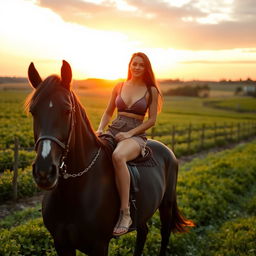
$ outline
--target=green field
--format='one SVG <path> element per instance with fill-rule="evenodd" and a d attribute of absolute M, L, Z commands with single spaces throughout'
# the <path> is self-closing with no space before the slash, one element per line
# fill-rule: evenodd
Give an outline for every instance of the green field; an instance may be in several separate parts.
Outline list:
<path fill-rule="evenodd" d="M 250 98 L 246 97 L 240 98 L 242 97 L 233 97 L 229 99 L 224 100 L 226 101 L 216 99 L 208 102 L 208 105 L 213 107 L 223 109 L 239 112 L 251 112 L 255 114 L 256 114 L 256 102 L 255 98 Z"/>
<path fill-rule="evenodd" d="M 256 120 L 256 114 L 250 112 L 252 109 L 256 108 L 256 99 L 247 97 L 235 98 L 236 104 L 240 104 L 242 109 L 249 112 L 235 112 L 235 108 L 231 110 L 214 108 L 214 106 L 207 106 L 207 102 L 212 102 L 212 98 L 207 99 L 184 97 L 164 97 L 163 111 L 159 114 L 156 126 L 156 130 L 159 132 L 170 131 L 171 127 L 174 125 L 181 128 L 189 125 L 198 126 L 202 125 L 202 123 L 211 125 L 215 123 L 219 124 L 236 122 L 245 122 L 251 120 Z M 3 89 L 0 93 L 0 121 L 1 119 L 0 128 L 1 133 L 0 138 L 1 139 L 0 146 L 3 149 L 12 143 L 14 134 L 20 138 L 22 146 L 27 147 L 32 146 L 33 142 L 32 129 L 32 122 L 31 115 L 27 116 L 23 109 L 23 103 L 29 91 L 19 90 L 11 90 L 5 91 Z M 98 125 L 108 101 L 109 95 L 102 96 L 88 95 L 84 92 L 78 91 L 78 95 L 83 105 L 94 128 L 96 129 Z M 230 99 L 219 98 L 219 102 L 223 104 L 230 104 L 231 107 Z"/>
<path fill-rule="evenodd" d="M 172 234 L 167 255 L 174 256 L 238 256 L 254 256 L 256 252 L 256 231 L 255 227 L 256 221 L 256 188 L 255 184 L 256 172 L 256 140 L 249 143 L 239 145 L 235 148 L 214 154 L 210 154 L 203 159 L 195 159 L 181 168 L 178 180 L 177 190 L 179 206 L 184 214 L 196 223 L 196 227 L 186 234 Z M 52 239 L 44 226 L 38 210 L 39 206 L 14 213 L 0 221 L 0 255 L 6 256 L 33 255 L 41 255 L 56 256 Z M 160 222 L 157 212 L 149 223 L 150 229 L 144 251 L 144 255 L 151 256 L 157 255 L 160 244 Z M 111 240 L 109 256 L 132 256 L 136 233 L 132 232 L 116 240 Z M 30 177 L 25 182 L 31 179 L 31 171 L 24 174 Z"/>
<path fill-rule="evenodd" d="M 188 234 L 177 234 L 172 236 L 169 248 L 168 255 L 177 256 L 204 256 L 208 255 L 217 256 L 248 256 L 256 255 L 255 234 L 255 228 L 256 192 L 255 188 L 256 166 L 255 158 L 256 142 L 254 141 L 230 150 L 211 155 L 203 159 L 197 159 L 185 165 L 181 169 L 177 188 L 180 206 L 187 217 L 193 219 L 198 225 Z M 197 152 L 204 149 L 242 140 L 256 135 L 255 122 L 256 99 L 249 97 L 222 97 L 234 91 L 222 85 L 214 92 L 228 92 L 218 97 L 202 98 L 178 97 L 164 97 L 163 111 L 159 114 L 154 133 L 156 138 L 171 147 L 172 134 L 174 125 L 176 133 L 175 139 L 176 143 L 174 152 L 178 156 Z M 18 184 L 18 198 L 35 195 L 38 191 L 34 184 L 30 165 L 35 153 L 31 150 L 33 146 L 32 119 L 30 115 L 26 115 L 23 108 L 24 100 L 31 90 L 23 85 L 19 89 L 10 86 L 0 90 L 0 171 L 0 202 L 3 203 L 12 198 L 12 173 L 11 169 L 13 160 L 13 146 L 14 136 L 18 137 L 21 148 L 20 155 L 20 164 Z M 0 255 L 55 255 L 52 239 L 44 227 L 37 207 L 14 213 L 0 221 Z M 78 88 L 76 92 L 85 108 L 92 125 L 96 129 L 108 101 L 110 91 L 106 90 L 98 94 L 84 89 Z M 131 256 L 135 235 L 131 233 L 116 241 L 111 241 L 110 256 Z M 157 213 L 150 223 L 150 232 L 144 253 L 148 256 L 155 256 L 158 250 L 160 238 L 159 227 L 159 218 Z M 186 143 L 188 127 L 192 127 L 190 149 Z M 207 128 L 204 132 L 205 147 L 199 147 L 202 137 L 202 126 Z M 242 132 L 242 127 L 250 123 L 245 130 L 250 133 Z M 219 137 L 212 137 L 215 133 L 219 133 Z M 229 135 L 225 134 L 228 129 Z M 213 129 L 218 126 L 218 130 Z"/>

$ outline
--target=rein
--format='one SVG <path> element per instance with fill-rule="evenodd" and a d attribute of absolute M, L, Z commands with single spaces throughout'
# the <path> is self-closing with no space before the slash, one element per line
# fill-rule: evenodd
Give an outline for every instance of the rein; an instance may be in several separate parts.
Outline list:
<path fill-rule="evenodd" d="M 63 177 L 64 179 L 73 178 L 79 177 L 81 176 L 90 170 L 93 165 L 94 165 L 100 153 L 101 149 L 101 146 L 98 150 L 98 151 L 91 163 L 90 163 L 88 167 L 87 167 L 82 171 L 78 173 L 71 174 L 67 173 L 66 169 L 64 172 L 63 170 Z"/>
<path fill-rule="evenodd" d="M 63 149 L 63 154 L 62 154 L 59 168 L 62 173 L 59 174 L 60 178 L 62 175 L 64 179 L 67 179 L 71 177 L 73 178 L 82 176 L 84 173 L 88 172 L 95 163 L 100 153 L 101 149 L 101 147 L 99 148 L 97 153 L 94 158 L 88 166 L 84 170 L 80 172 L 75 174 L 71 174 L 67 173 L 67 166 L 65 163 L 65 161 L 67 157 L 69 151 L 71 139 L 74 130 L 75 124 L 75 111 L 74 96 L 72 92 L 70 93 L 71 97 L 71 107 L 72 105 L 71 114 L 71 121 L 67 144 L 65 144 L 55 137 L 50 135 L 46 135 L 40 136 L 37 140 L 35 144 L 35 149 L 37 152 L 37 148 L 40 141 L 45 140 L 50 140 L 55 142 L 59 146 Z"/>

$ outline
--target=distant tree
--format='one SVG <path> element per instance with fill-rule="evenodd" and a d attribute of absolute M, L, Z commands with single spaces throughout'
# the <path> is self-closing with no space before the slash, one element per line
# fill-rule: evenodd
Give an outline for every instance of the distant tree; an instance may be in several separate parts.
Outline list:
<path fill-rule="evenodd" d="M 208 97 L 209 95 L 210 88 L 207 83 L 202 85 L 198 85 L 194 86 L 190 85 L 180 86 L 176 88 L 172 89 L 170 89 L 164 93 L 164 95 L 173 96 L 180 96 L 197 97 Z"/>
<path fill-rule="evenodd" d="M 245 83 L 248 84 L 254 84 L 255 83 L 251 78 L 247 78 L 247 80 L 245 80 Z"/>
<path fill-rule="evenodd" d="M 243 90 L 241 86 L 240 86 L 238 87 L 237 87 L 234 93 L 236 95 L 240 94 L 240 92 L 241 94 Z"/>
<path fill-rule="evenodd" d="M 27 78 L 21 77 L 0 77 L 0 83 L 23 83 L 28 82 Z"/>

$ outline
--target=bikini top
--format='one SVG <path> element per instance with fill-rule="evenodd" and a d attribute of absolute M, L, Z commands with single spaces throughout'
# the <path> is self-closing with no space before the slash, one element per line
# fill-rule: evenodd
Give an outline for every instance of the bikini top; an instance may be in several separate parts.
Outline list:
<path fill-rule="evenodd" d="M 132 113 L 143 116 L 145 115 L 148 107 L 147 101 L 146 97 L 147 91 L 146 91 L 145 95 L 132 104 L 129 108 L 124 101 L 121 96 L 122 86 L 123 88 L 123 82 L 115 101 L 116 106 L 118 110 L 118 112 L 125 112 Z"/>

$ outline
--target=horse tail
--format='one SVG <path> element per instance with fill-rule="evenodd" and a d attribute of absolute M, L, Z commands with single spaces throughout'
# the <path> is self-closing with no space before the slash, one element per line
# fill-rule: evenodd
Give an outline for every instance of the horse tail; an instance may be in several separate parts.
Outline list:
<path fill-rule="evenodd" d="M 172 212 L 171 217 L 171 230 L 172 232 L 176 232 L 183 233 L 188 231 L 189 229 L 190 228 L 195 226 L 195 223 L 191 220 L 186 219 L 181 213 L 179 209 L 177 204 L 177 200 L 176 200 L 172 203 L 172 207 L 171 212 Z"/>
<path fill-rule="evenodd" d="M 176 158 L 172 152 L 171 153 L 171 157 L 169 158 L 169 162 L 167 166 L 167 186 L 163 200 L 162 205 L 169 213 L 170 214 L 167 214 L 169 217 L 170 230 L 173 232 L 187 232 L 189 229 L 189 227 L 194 227 L 195 223 L 191 220 L 186 219 L 186 218 L 180 211 L 178 207 L 177 200 L 176 188 L 178 175 L 178 169 L 179 167 L 178 162 Z"/>

